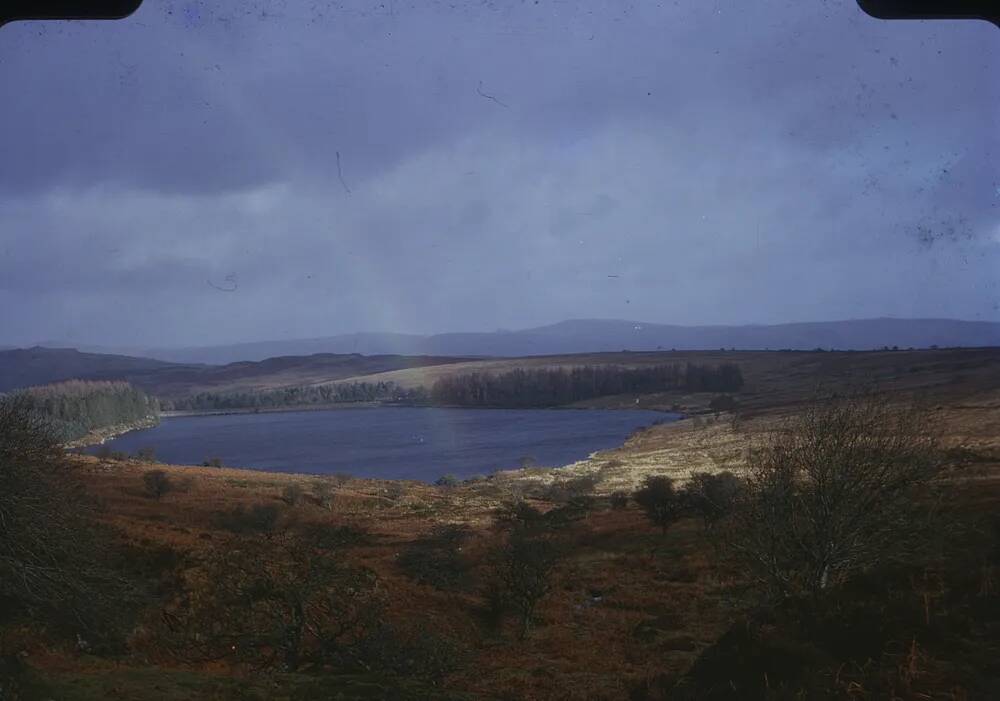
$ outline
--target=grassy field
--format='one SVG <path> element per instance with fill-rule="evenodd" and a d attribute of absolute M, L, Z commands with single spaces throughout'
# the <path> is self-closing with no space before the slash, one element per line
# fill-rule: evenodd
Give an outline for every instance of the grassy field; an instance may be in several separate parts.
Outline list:
<path fill-rule="evenodd" d="M 968 536 L 1000 510 L 1000 350 L 939 351 L 871 353 L 700 353 L 608 355 L 529 359 L 532 365 L 604 362 L 737 361 L 748 379 L 736 413 L 703 413 L 638 432 L 622 446 L 559 470 L 541 467 L 507 472 L 446 488 L 422 484 L 258 472 L 226 468 L 176 467 L 78 457 L 73 464 L 113 534 L 130 548 L 167 555 L 148 575 L 169 582 L 207 553 L 231 547 L 235 537 L 219 526 L 218 515 L 239 505 L 270 504 L 279 509 L 279 531 L 306 532 L 310 524 L 348 528 L 362 535 L 338 551 L 343 560 L 374 570 L 390 604 L 386 615 L 402 624 L 420 620 L 462 651 L 445 677 L 432 686 L 404 676 L 258 673 L 224 662 L 194 664 L 171 657 L 151 632 L 165 602 L 152 604 L 128 651 L 111 660 L 89 656 L 56 636 L 26 629 L 20 633 L 20 650 L 40 695 L 58 699 L 455 698 L 544 699 L 739 698 L 714 692 L 684 696 L 683 689 L 704 689 L 727 675 L 749 674 L 735 660 L 753 659 L 753 670 L 770 670 L 774 691 L 741 698 L 800 698 L 779 689 L 839 689 L 838 695 L 811 694 L 808 698 L 975 699 L 1000 681 L 1000 594 L 989 553 L 988 535 Z M 714 562 L 712 540 L 694 519 L 685 519 L 663 536 L 633 503 L 612 509 L 607 496 L 631 490 L 651 473 L 683 478 L 695 471 L 739 468 L 749 440 L 794 414 L 819 385 L 872 381 L 900 400 L 925 402 L 957 467 L 946 500 L 959 536 L 946 560 L 915 563 L 910 571 L 890 577 L 894 609 L 877 612 L 856 613 L 860 618 L 886 617 L 885 645 L 858 658 L 819 641 L 806 644 L 778 617 L 749 640 L 751 605 L 743 598 L 739 576 Z M 566 507 L 582 477 L 596 500 L 561 526 L 561 537 L 573 545 L 556 567 L 532 634 L 521 642 L 508 627 L 487 624 L 488 552 L 497 539 L 496 509 L 519 498 L 546 512 Z M 461 552 L 470 567 L 459 584 L 443 590 L 414 577 L 401 563 L 441 525 L 463 525 L 470 530 Z M 503 360 L 386 373 L 395 381 L 425 381 L 435 373 L 508 368 L 520 361 Z M 704 409 L 710 396 L 641 396 L 642 407 Z M 143 493 L 143 473 L 162 468 L 176 488 L 157 501 Z M 604 406 L 635 406 L 633 397 L 597 401 Z M 785 668 L 808 669 L 802 678 L 782 679 Z M 748 656 L 747 645 L 764 645 L 761 659 Z"/>

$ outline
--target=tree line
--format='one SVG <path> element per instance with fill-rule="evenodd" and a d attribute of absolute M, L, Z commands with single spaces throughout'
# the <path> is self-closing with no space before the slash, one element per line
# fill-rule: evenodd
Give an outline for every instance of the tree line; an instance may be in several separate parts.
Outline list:
<path fill-rule="evenodd" d="M 743 377 L 739 366 L 732 363 L 707 365 L 689 364 L 668 364 L 634 368 L 608 365 L 594 365 L 560 368 L 515 369 L 497 374 L 478 372 L 444 377 L 435 382 L 429 396 L 433 403 L 446 405 L 522 407 L 555 406 L 598 397 L 634 393 L 638 394 L 680 390 L 690 392 L 736 392 L 743 386 Z"/>
<path fill-rule="evenodd" d="M 421 405 L 529 407 L 552 406 L 603 396 L 631 393 L 648 393 L 675 390 L 695 392 L 736 392 L 743 386 L 743 377 L 738 364 L 724 363 L 719 365 L 675 364 L 636 368 L 602 365 L 547 369 L 517 369 L 495 374 L 477 372 L 446 377 L 437 381 L 429 391 L 424 387 L 405 388 L 391 381 L 369 382 L 346 382 L 323 385 L 294 386 L 274 389 L 215 392 L 200 392 L 191 396 L 161 401 L 163 410 L 190 411 L 264 410 L 290 407 L 369 402 Z"/>
<path fill-rule="evenodd" d="M 158 418 L 159 406 L 157 400 L 129 383 L 120 381 L 90 381 L 72 380 L 43 386 L 26 388 L 0 397 L 0 401 L 9 402 L 16 401 L 48 422 L 53 435 L 60 441 L 68 441 L 80 438 L 97 429 Z"/>
<path fill-rule="evenodd" d="M 254 409 L 263 410 L 286 407 L 362 402 L 398 402 L 417 403 L 425 401 L 426 393 L 423 388 L 405 389 L 392 382 L 352 382 L 327 385 L 296 386 L 269 390 L 254 390 L 231 392 L 201 392 L 188 397 L 165 401 L 164 409 L 182 411 L 214 411 L 240 409 Z"/>

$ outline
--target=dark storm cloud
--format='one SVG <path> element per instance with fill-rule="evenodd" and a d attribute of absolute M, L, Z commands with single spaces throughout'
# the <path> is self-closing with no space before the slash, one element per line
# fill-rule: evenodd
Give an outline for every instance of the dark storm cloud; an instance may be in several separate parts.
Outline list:
<path fill-rule="evenodd" d="M 176 344 L 325 334 L 367 329 L 414 331 L 518 327 L 573 317 L 621 317 L 680 323 L 766 322 L 884 315 L 1000 318 L 995 278 L 1000 240 L 996 71 L 1000 62 L 997 30 L 984 24 L 881 23 L 864 17 L 851 2 L 792 3 L 684 2 L 664 6 L 651 2 L 206 3 L 149 1 L 125 23 L 12 25 L 0 30 L 0 94 L 4 165 L 0 172 L 0 303 L 7 342 L 57 337 L 82 342 Z"/>

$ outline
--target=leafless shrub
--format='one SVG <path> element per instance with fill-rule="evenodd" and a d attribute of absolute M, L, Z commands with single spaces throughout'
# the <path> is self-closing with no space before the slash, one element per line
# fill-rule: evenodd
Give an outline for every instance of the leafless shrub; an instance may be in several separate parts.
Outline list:
<path fill-rule="evenodd" d="M 135 456 L 138 461 L 146 463 L 153 463 L 157 462 L 155 454 L 155 448 L 151 446 L 146 446 L 138 449 Z"/>
<path fill-rule="evenodd" d="M 506 541 L 494 554 L 493 567 L 493 594 L 500 606 L 516 614 L 519 625 L 519 638 L 527 638 L 535 619 L 536 607 L 551 589 L 551 573 L 559 559 L 560 549 L 556 542 L 550 537 L 532 532 L 525 528 L 516 528 L 511 532 Z"/>
<path fill-rule="evenodd" d="M 814 596 L 849 578 L 851 574 L 890 560 L 905 560 L 918 549 L 924 537 L 932 508 L 926 496 L 941 468 L 940 455 L 925 414 L 912 407 L 900 408 L 873 394 L 858 394 L 816 401 L 795 418 L 751 448 L 745 473 L 745 487 L 727 531 L 727 546 L 751 576 L 773 594 L 783 596 L 806 593 Z"/>
<path fill-rule="evenodd" d="M 665 476 L 648 476 L 645 481 L 643 486 L 633 494 L 633 499 L 644 511 L 648 519 L 661 528 L 664 534 L 674 522 L 680 519 L 683 513 L 683 504 L 680 493 L 674 488 L 673 480 Z"/>
<path fill-rule="evenodd" d="M 371 537 L 364 529 L 354 525 L 314 522 L 305 524 L 301 528 L 302 538 L 312 547 L 325 552 L 337 551 L 356 546 L 370 541 Z"/>
<path fill-rule="evenodd" d="M 627 508 L 631 496 L 627 492 L 621 491 L 616 491 L 610 495 L 609 499 L 611 508 L 617 510 L 621 510 Z"/>
<path fill-rule="evenodd" d="M 429 626 L 419 625 L 411 629 L 401 629 L 382 620 L 366 632 L 355 646 L 353 651 L 356 657 L 363 662 L 365 669 L 377 670 L 407 678 L 421 678 L 438 684 L 449 673 L 460 667 L 467 657 L 467 651 L 454 641 L 436 632 Z"/>
<path fill-rule="evenodd" d="M 601 479 L 596 475 L 590 474 L 555 481 L 543 490 L 541 496 L 545 500 L 557 503 L 565 503 L 575 498 L 590 496 Z"/>
<path fill-rule="evenodd" d="M 334 485 L 339 487 L 344 485 L 354 479 L 352 475 L 342 472 L 332 474 L 329 478 L 334 484 Z"/>
<path fill-rule="evenodd" d="M 718 395 L 712 398 L 709 403 L 709 408 L 714 414 L 717 419 L 722 412 L 734 412 L 738 407 L 738 402 L 734 396 L 722 394 L 724 395 Z"/>
<path fill-rule="evenodd" d="M 743 486 L 741 480 L 729 470 L 714 474 L 704 472 L 694 473 L 682 491 L 682 498 L 686 507 L 700 517 L 705 528 L 710 529 L 720 520 L 732 512 L 735 506 L 739 493 Z"/>
<path fill-rule="evenodd" d="M 247 509 L 244 505 L 240 504 L 231 509 L 217 514 L 215 520 L 218 527 L 235 534 L 242 535 L 260 534 L 267 535 L 273 532 L 277 524 L 280 509 L 274 504 L 256 504 Z"/>
<path fill-rule="evenodd" d="M 235 547 L 215 549 L 191 582 L 178 613 L 173 615 L 165 637 L 179 655 L 193 660 L 230 659 L 257 666 L 295 671 L 305 664 L 351 667 L 356 653 L 355 647 L 381 606 L 374 573 L 346 565 L 330 555 L 319 551 L 294 535 L 284 534 L 268 541 L 248 540 Z"/>
<path fill-rule="evenodd" d="M 292 483 L 287 485 L 282 489 L 281 498 L 288 506 L 296 506 L 301 502 L 304 496 L 304 490 L 298 483 Z"/>
<path fill-rule="evenodd" d="M 455 476 L 451 474 L 447 474 L 438 478 L 434 483 L 436 486 L 448 489 L 456 487 L 459 483 L 459 479 Z"/>
<path fill-rule="evenodd" d="M 63 453 L 47 420 L 37 414 L 28 402 L 16 396 L 0 398 L 0 623 L 16 618 L 48 623 L 86 637 L 93 649 L 102 643 L 114 644 L 124 625 L 125 615 L 139 594 L 114 573 L 106 559 L 111 547 L 91 516 L 91 507 L 65 463 Z"/>
<path fill-rule="evenodd" d="M 323 479 L 314 483 L 312 491 L 317 503 L 323 508 L 331 510 L 333 506 L 336 490 L 334 483 L 329 480 Z"/>
<path fill-rule="evenodd" d="M 390 481 L 385 488 L 385 496 L 393 501 L 397 501 L 406 495 L 406 487 L 402 482 L 396 481 Z"/>
<path fill-rule="evenodd" d="M 142 477 L 143 484 L 146 495 L 154 499 L 159 500 L 168 493 L 173 490 L 174 486 L 168 474 L 163 470 L 156 469 L 145 472 Z"/>
<path fill-rule="evenodd" d="M 539 510 L 522 500 L 515 500 L 504 504 L 496 511 L 496 521 L 501 528 L 514 529 L 533 528 L 543 522 L 544 516 Z"/>
<path fill-rule="evenodd" d="M 397 565 L 405 575 L 417 582 L 429 585 L 441 590 L 456 590 L 467 584 L 470 567 L 470 563 L 463 553 L 463 546 L 471 534 L 467 527 L 451 525 L 437 526 L 430 534 L 414 541 L 401 551 L 397 559 Z"/>

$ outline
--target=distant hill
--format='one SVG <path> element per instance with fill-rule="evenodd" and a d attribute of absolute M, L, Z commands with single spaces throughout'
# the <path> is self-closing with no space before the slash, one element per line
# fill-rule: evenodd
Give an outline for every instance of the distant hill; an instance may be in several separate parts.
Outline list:
<path fill-rule="evenodd" d="M 115 380 L 147 377 L 159 371 L 182 366 L 159 360 L 110 354 L 84 353 L 70 348 L 52 348 L 35 347 L 26 349 L 0 350 L 0 393 L 22 387 L 46 384 L 72 379 L 105 380 Z"/>
<path fill-rule="evenodd" d="M 224 363 L 262 360 L 269 357 L 322 353 L 378 355 L 382 354 L 446 356 L 523 356 L 630 350 L 709 350 L 723 348 L 747 350 L 784 349 L 810 350 L 819 347 L 829 349 L 864 350 L 896 346 L 904 348 L 1000 346 L 1000 323 L 934 319 L 882 319 L 733 326 L 678 326 L 619 320 L 572 320 L 520 331 L 471 333 L 448 333 L 425 336 L 387 333 L 362 333 L 311 339 L 272 341 L 203 347 L 147 349 L 138 354 L 163 360 L 184 363 Z"/>
<path fill-rule="evenodd" d="M 269 358 L 262 361 L 246 361 L 217 366 L 173 363 L 145 358 L 108 354 L 86 353 L 71 349 L 35 348 L 0 351 L 0 392 L 72 379 L 93 380 L 125 380 L 146 391 L 160 397 L 175 397 L 203 391 L 224 391 L 271 388 L 302 385 L 386 372 L 467 361 L 465 357 L 448 357 L 342 354 L 319 354 L 303 356 Z"/>
<path fill-rule="evenodd" d="M 975 347 L 1000 346 L 1000 323 L 945 320 L 869 319 L 865 320 L 750 326 L 676 326 L 617 320 L 576 320 L 520 331 L 480 333 L 454 333 L 425 336 L 382 333 L 363 333 L 315 339 L 264 342 L 200 348 L 132 351 L 149 357 L 41 347 L 0 351 L 0 391 L 70 379 L 125 380 L 159 397 L 175 397 L 201 391 L 224 391 L 304 385 L 491 357 L 513 357 L 630 351 L 735 349 L 742 350 L 816 349 L 866 350 L 882 348 Z"/>
<path fill-rule="evenodd" d="M 340 354 L 325 353 L 301 356 L 278 356 L 259 361 L 245 361 L 218 366 L 172 366 L 131 381 L 162 398 L 180 397 L 204 391 L 221 392 L 240 391 L 309 385 L 356 377 L 437 365 L 458 363 L 470 360 L 464 357 Z"/>
<path fill-rule="evenodd" d="M 363 355 L 428 355 L 421 350 L 426 347 L 426 336 L 388 333 L 358 333 L 331 337 L 274 341 L 264 341 L 214 346 L 178 348 L 129 349 L 135 354 L 173 362 L 190 363 L 223 364 L 245 361 L 261 361 L 269 358 L 320 354 Z M 460 353 L 446 353 L 442 355 L 463 355 Z"/>

